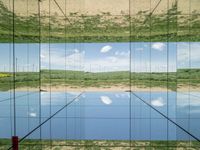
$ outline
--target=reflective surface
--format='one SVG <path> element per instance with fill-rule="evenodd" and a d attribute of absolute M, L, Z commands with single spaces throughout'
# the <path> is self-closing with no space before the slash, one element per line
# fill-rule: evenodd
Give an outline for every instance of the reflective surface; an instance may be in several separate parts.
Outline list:
<path fill-rule="evenodd" d="M 45 124 L 42 128 L 42 139 L 51 139 L 88 140 L 130 140 L 128 139 L 137 140 L 188 140 L 192 137 L 182 135 L 187 135 L 184 131 L 158 113 L 132 94 L 125 92 L 86 92 L 58 114 L 50 121 Z M 200 139 L 200 132 L 198 127 L 200 126 L 200 110 L 199 112 L 200 104 L 198 100 L 200 93 L 191 93 L 189 102 L 187 98 L 188 94 L 187 93 L 165 92 L 152 92 L 150 96 L 148 92 L 135 92 L 135 94 L 139 96 L 160 112 L 171 119 L 186 130 Z M 21 138 L 29 131 L 39 124 L 39 115 L 38 104 L 33 100 L 38 97 L 38 93 L 30 93 L 28 100 L 27 101 L 27 96 L 17 98 L 17 133 Z M 41 116 L 43 121 L 53 114 L 67 103 L 69 103 L 79 93 L 71 93 L 51 92 L 51 102 L 49 99 L 50 92 L 43 92 L 41 102 Z M 10 106 L 9 101 L 4 101 L 0 107 L 1 129 L 2 129 L 0 133 L 1 138 L 10 138 L 10 123 L 13 121 L 10 118 Z M 9 94 L 8 92 L 0 92 L 1 98 L 2 98 Z M 34 134 L 29 137 L 35 139 L 39 138 L 38 134 Z M 24 92 L 17 92 L 17 95 L 24 95 Z"/>

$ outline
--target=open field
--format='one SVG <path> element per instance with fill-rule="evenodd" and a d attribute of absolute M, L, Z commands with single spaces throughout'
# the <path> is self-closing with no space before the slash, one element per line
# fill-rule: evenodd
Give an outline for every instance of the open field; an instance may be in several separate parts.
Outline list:
<path fill-rule="evenodd" d="M 15 33 L 15 42 L 19 42 L 37 43 L 40 41 L 39 36 L 40 34 L 39 29 L 41 29 L 41 42 L 49 42 L 53 43 L 60 42 L 118 42 L 141 41 L 195 41 L 200 41 L 200 21 L 198 4 L 200 1 L 193 1 L 191 13 L 187 12 L 187 3 L 181 3 L 179 2 L 175 3 L 175 0 L 170 1 L 169 10 L 166 6 L 166 1 L 163 1 L 152 15 L 150 15 L 150 6 L 149 2 L 133 1 L 132 7 L 134 11 L 132 15 L 127 14 L 128 3 L 125 3 L 121 6 L 120 0 L 112 3 L 109 0 L 109 3 L 102 0 L 99 3 L 98 7 L 88 7 L 94 4 L 94 1 L 89 4 L 88 0 L 82 2 L 86 8 L 83 10 L 87 10 L 89 14 L 77 7 L 75 2 L 69 2 L 71 6 L 72 4 L 75 8 L 68 13 L 67 19 L 63 16 L 60 15 L 60 11 L 55 4 L 52 4 L 50 17 L 48 13 L 48 4 L 46 0 L 42 1 L 42 14 L 40 18 L 41 23 L 39 27 L 38 11 L 35 7 L 31 8 L 29 13 L 27 13 L 26 9 L 20 9 L 21 7 L 27 5 L 22 5 L 26 1 L 17 0 L 15 4 L 21 6 L 16 7 L 14 23 Z M 8 5 L 5 0 L 0 0 L 0 42 L 12 42 L 13 14 L 12 9 L 9 9 Z M 31 2 L 31 6 L 36 6 L 37 3 Z M 156 2 L 152 2 L 152 7 L 156 5 Z M 116 9 L 120 6 L 123 10 Z M 116 4 L 116 8 L 112 6 Z M 59 0 L 58 3 L 63 3 Z M 134 8 L 139 8 L 136 11 Z M 65 5 L 59 4 L 63 7 Z M 145 6 L 139 6 L 142 4 Z M 82 0 L 77 0 L 78 2 Z M 111 5 L 113 9 L 110 8 Z"/>
<path fill-rule="evenodd" d="M 48 92 L 50 85 L 52 90 L 59 91 L 63 91 L 67 90 L 72 91 L 78 91 L 86 89 L 90 91 L 122 91 L 130 90 L 130 85 L 132 90 L 141 91 L 151 90 L 156 91 L 166 91 L 167 89 L 173 91 L 188 91 L 189 89 L 192 91 L 200 91 L 200 69 L 181 69 L 176 72 L 166 73 L 130 73 L 125 71 L 119 72 L 112 72 L 96 73 L 77 71 L 50 70 L 41 70 L 41 80 L 39 78 L 39 73 L 35 72 L 20 72 L 16 73 L 15 81 L 15 85 L 16 89 L 21 90 L 26 90 L 27 86 L 31 90 L 38 88 L 40 81 L 41 81 L 41 85 L 43 90 L 47 90 Z M 8 90 L 13 89 L 13 74 L 6 73 L 10 75 L 6 77 L 0 77 L 0 90 L 4 91 Z"/>
<path fill-rule="evenodd" d="M 195 141 L 188 142 L 184 141 L 131 141 L 127 141 L 99 140 L 51 140 L 53 141 L 45 140 L 25 140 L 19 145 L 20 150 L 29 150 L 30 148 L 33 150 L 38 150 L 42 149 L 47 150 L 50 148 L 53 150 L 68 150 L 66 149 L 73 150 L 81 149 L 94 150 L 130 150 L 130 145 L 132 146 L 131 149 L 134 150 L 178 150 L 187 149 L 194 150 L 199 149 L 199 143 Z M 6 139 L 0 139 L 0 150 L 4 150 L 10 146 L 10 140 Z"/>
<path fill-rule="evenodd" d="M 0 78 L 9 77 L 10 77 L 10 74 L 4 73 L 0 73 Z"/>
<path fill-rule="evenodd" d="M 57 3 L 63 11 L 66 9 L 66 13 L 67 17 L 70 13 L 75 13 L 79 12 L 83 14 L 91 15 L 95 15 L 100 13 L 101 12 L 109 12 L 114 15 L 120 15 L 122 11 L 126 14 L 129 14 L 129 6 L 130 4 L 131 14 L 134 14 L 133 15 L 140 11 L 146 11 L 152 9 L 158 4 L 159 0 L 129 0 L 116 0 L 100 0 L 96 1 L 92 0 L 60 0 L 56 0 Z M 192 12 L 193 11 L 200 11 L 200 1 L 198 0 L 191 0 L 191 2 L 183 0 L 162 0 L 158 7 L 156 9 L 155 13 L 157 14 L 166 12 L 168 7 L 171 8 L 173 4 L 177 1 L 177 6 L 178 4 L 177 10 L 183 12 L 183 14 L 188 14 L 189 9 L 189 5 Z M 30 16 L 37 13 L 38 11 L 38 1 L 36 0 L 31 1 L 19 0 L 15 0 L 15 12 L 17 15 L 24 16 Z M 61 16 L 63 16 L 62 12 L 59 10 L 54 0 L 51 0 L 50 4 L 51 6 L 51 14 Z M 41 0 L 41 9 L 42 15 L 48 14 L 49 12 L 49 0 Z M 7 0 L 1 0 L 6 7 L 11 11 L 12 11 L 12 2 Z M 27 8 L 28 10 L 28 15 L 27 12 Z"/>

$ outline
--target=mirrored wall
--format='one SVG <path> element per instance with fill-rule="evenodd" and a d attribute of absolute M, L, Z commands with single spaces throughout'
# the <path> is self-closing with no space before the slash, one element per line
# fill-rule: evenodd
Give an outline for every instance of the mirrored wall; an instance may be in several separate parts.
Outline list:
<path fill-rule="evenodd" d="M 12 136 L 19 136 L 19 149 L 156 149 L 199 149 L 200 135 L 199 127 L 200 123 L 199 116 L 200 105 L 199 101 L 200 69 L 200 38 L 199 34 L 200 20 L 199 16 L 200 8 L 200 0 L 101 0 L 97 1 L 89 0 L 0 0 L 0 149 L 12 149 Z"/>

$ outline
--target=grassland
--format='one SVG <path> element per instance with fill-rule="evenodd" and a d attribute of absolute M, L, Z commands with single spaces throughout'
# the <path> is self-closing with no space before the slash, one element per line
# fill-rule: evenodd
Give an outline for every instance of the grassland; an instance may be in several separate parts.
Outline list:
<path fill-rule="evenodd" d="M 142 88 L 145 89 L 150 87 L 153 88 L 155 87 L 167 89 L 175 91 L 179 88 L 182 88 L 190 86 L 191 89 L 198 89 L 200 84 L 200 69 L 181 69 L 176 72 L 166 73 L 131 73 L 127 71 L 115 72 L 108 72 L 96 73 L 77 71 L 52 70 L 41 70 L 41 81 L 40 76 L 38 72 L 19 72 L 15 74 L 15 87 L 18 88 L 28 87 L 31 88 L 37 88 L 41 82 L 42 87 L 49 86 L 54 87 L 58 86 L 69 87 L 76 89 L 83 88 L 101 88 L 124 87 L 129 87 L 130 84 L 134 87 Z M 7 72 L 8 76 L 0 78 L 0 90 L 5 91 L 14 88 L 13 81 L 13 75 L 8 73 Z"/>
<path fill-rule="evenodd" d="M 53 141 L 47 140 L 24 140 L 19 146 L 20 150 L 29 150 L 30 148 L 33 150 L 38 150 L 42 149 L 46 150 L 50 149 L 55 150 L 64 150 L 68 149 L 73 150 L 81 149 L 94 150 L 130 150 L 130 145 L 132 146 L 131 149 L 136 150 L 174 150 L 187 149 L 194 150 L 199 149 L 199 143 L 195 141 L 188 142 L 186 141 L 135 141 L 129 142 L 131 141 L 109 140 L 51 140 Z M 0 139 L 0 150 L 4 150 L 10 146 L 10 140 L 8 139 Z"/>
<path fill-rule="evenodd" d="M 40 27 L 39 22 L 38 14 L 36 13 L 29 16 L 14 14 L 15 19 L 14 20 L 15 42 L 22 43 L 37 43 L 41 40 L 41 42 L 59 43 L 60 42 L 118 42 L 141 41 L 187 41 L 200 41 L 200 20 L 199 13 L 195 10 L 189 15 L 184 15 L 178 8 L 177 3 L 174 3 L 166 12 L 162 13 L 151 14 L 150 11 L 144 10 L 139 11 L 135 14 L 129 17 L 129 14 L 122 12 L 118 15 L 113 15 L 109 12 L 99 12 L 98 14 L 90 15 L 85 14 L 78 12 L 69 13 L 69 15 L 67 18 L 63 17 L 53 14 L 51 16 L 45 15 L 40 15 Z M 13 12 L 8 9 L 4 4 L 4 3 L 0 1 L 0 42 L 12 42 L 13 38 Z M 39 31 L 41 28 L 41 39 L 39 37 L 40 33 Z"/>
<path fill-rule="evenodd" d="M 9 77 L 10 77 L 10 74 L 4 73 L 0 73 L 0 78 Z"/>

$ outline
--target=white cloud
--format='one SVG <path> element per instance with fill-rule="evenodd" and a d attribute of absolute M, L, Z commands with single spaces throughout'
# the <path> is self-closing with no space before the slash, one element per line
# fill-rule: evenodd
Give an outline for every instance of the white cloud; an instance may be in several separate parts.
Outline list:
<path fill-rule="evenodd" d="M 37 115 L 38 114 L 31 112 L 33 113 L 29 113 L 29 116 L 32 117 L 36 117 Z"/>
<path fill-rule="evenodd" d="M 152 48 L 159 51 L 163 51 L 165 48 L 165 44 L 161 42 L 157 42 L 152 44 Z"/>
<path fill-rule="evenodd" d="M 113 48 L 109 45 L 102 47 L 100 51 L 102 53 L 107 53 L 108 52 Z"/>
<path fill-rule="evenodd" d="M 41 58 L 45 58 L 45 55 L 41 54 L 40 58 L 41 56 Z"/>
<path fill-rule="evenodd" d="M 156 99 L 151 101 L 151 105 L 157 107 L 163 107 L 165 105 L 164 101 L 162 97 L 160 97 Z"/>
<path fill-rule="evenodd" d="M 112 100 L 107 96 L 101 96 L 100 98 L 103 103 L 107 105 L 108 105 L 112 104 Z"/>
<path fill-rule="evenodd" d="M 75 53 L 79 53 L 79 50 L 77 49 L 74 50 Z"/>

